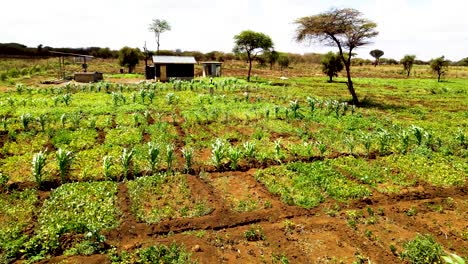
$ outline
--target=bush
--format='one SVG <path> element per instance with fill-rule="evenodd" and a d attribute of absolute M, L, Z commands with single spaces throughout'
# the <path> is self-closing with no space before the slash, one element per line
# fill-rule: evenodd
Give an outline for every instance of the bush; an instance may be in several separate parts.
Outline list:
<path fill-rule="evenodd" d="M 443 253 L 442 247 L 435 241 L 433 237 L 428 234 L 424 235 L 418 234 L 414 240 L 408 242 L 403 245 L 404 251 L 400 256 L 404 259 L 408 259 L 410 263 L 427 264 L 439 263 L 443 263 L 441 257 Z"/>

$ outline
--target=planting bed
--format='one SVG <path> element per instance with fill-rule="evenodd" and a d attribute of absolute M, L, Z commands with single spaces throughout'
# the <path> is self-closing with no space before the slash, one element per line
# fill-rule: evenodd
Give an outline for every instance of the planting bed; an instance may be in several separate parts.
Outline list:
<path fill-rule="evenodd" d="M 127 84 L 121 82 L 43 87 L 15 86 L 0 94 L 0 221 L 0 262 L 31 261 L 74 263 L 111 263 L 152 262 L 157 254 L 178 262 L 220 263 L 397 263 L 407 261 L 408 242 L 422 235 L 430 235 L 447 253 L 468 256 L 468 144 L 466 128 L 468 124 L 468 83 L 464 78 L 438 84 L 432 80 L 356 79 L 355 84 L 364 103 L 359 107 L 348 105 L 346 88 L 340 83 L 328 84 L 317 78 L 293 78 L 282 82 L 273 79 L 248 83 L 232 77 L 209 81 Z"/>

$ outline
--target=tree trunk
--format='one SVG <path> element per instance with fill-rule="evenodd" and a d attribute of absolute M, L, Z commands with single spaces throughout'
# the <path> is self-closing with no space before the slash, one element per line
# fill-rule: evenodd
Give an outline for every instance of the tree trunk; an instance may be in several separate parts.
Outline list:
<path fill-rule="evenodd" d="M 334 77 L 330 75 L 329 78 L 329 83 L 332 83 L 332 77 Z"/>
<path fill-rule="evenodd" d="M 438 73 L 438 82 L 440 82 L 441 73 Z"/>
<path fill-rule="evenodd" d="M 157 37 L 157 55 L 159 55 L 159 50 L 160 46 L 159 35 Z"/>
<path fill-rule="evenodd" d="M 345 59 L 342 47 L 341 48 L 341 43 L 334 37 L 332 37 L 339 49 L 340 56 L 342 60 L 345 65 L 345 67 L 347 75 L 347 85 L 348 89 L 352 96 L 352 101 L 354 105 L 358 105 L 359 101 L 354 89 L 353 84 L 351 79 L 351 75 L 350 70 L 351 62 L 352 48 L 349 49 L 348 53 L 348 57 L 349 58 Z"/>
<path fill-rule="evenodd" d="M 351 77 L 350 70 L 350 62 L 346 63 L 345 62 L 345 67 L 347 74 L 347 86 L 349 91 L 352 96 L 352 101 L 354 105 L 358 105 L 359 103 L 359 101 L 354 89 L 353 84 Z"/>
<path fill-rule="evenodd" d="M 247 81 L 250 82 L 250 78 L 252 65 L 252 59 L 248 53 L 249 67 L 248 72 Z"/>
<path fill-rule="evenodd" d="M 129 74 L 132 73 L 132 67 L 130 65 L 128 68 L 128 72 Z"/>

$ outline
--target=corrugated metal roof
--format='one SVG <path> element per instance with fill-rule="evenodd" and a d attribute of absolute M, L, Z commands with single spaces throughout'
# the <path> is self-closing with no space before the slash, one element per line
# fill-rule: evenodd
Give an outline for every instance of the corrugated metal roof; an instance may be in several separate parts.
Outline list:
<path fill-rule="evenodd" d="M 154 57 L 153 55 L 153 62 L 156 63 L 179 64 L 195 64 L 197 63 L 194 57 L 190 56 L 159 56 L 155 55 Z"/>

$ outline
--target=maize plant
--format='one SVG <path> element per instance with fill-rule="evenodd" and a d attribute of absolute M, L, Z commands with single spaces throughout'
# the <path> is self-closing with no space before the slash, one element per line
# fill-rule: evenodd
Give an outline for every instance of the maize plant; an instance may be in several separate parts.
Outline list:
<path fill-rule="evenodd" d="M 14 99 L 10 97 L 9 97 L 6 99 L 10 107 L 13 107 L 15 103 L 15 99 Z"/>
<path fill-rule="evenodd" d="M 224 141 L 221 139 L 219 138 L 218 137 L 212 145 L 212 155 L 211 159 L 213 163 L 213 164 L 216 168 L 218 170 L 222 167 L 222 163 L 225 156 L 226 150 L 226 145 Z"/>
<path fill-rule="evenodd" d="M 25 131 L 29 130 L 29 123 L 31 122 L 32 118 L 31 114 L 27 113 L 26 114 L 22 114 L 19 118 L 22 124 Z"/>
<path fill-rule="evenodd" d="M 253 159 L 255 156 L 256 151 L 255 144 L 254 142 L 246 142 L 243 144 L 244 152 L 245 154 L 248 159 Z"/>
<path fill-rule="evenodd" d="M 401 139 L 400 151 L 402 154 L 406 154 L 408 150 L 410 141 L 410 136 L 408 132 L 404 130 L 399 134 L 400 141 Z"/>
<path fill-rule="evenodd" d="M 302 118 L 302 114 L 299 112 L 300 108 L 300 106 L 298 100 L 293 100 L 292 102 L 291 100 L 289 104 L 291 112 L 293 113 L 293 117 L 296 118 Z"/>
<path fill-rule="evenodd" d="M 40 125 L 41 126 L 41 130 L 44 131 L 45 131 L 46 123 L 47 125 L 48 118 L 47 114 L 43 113 L 44 114 L 40 114 L 36 119 Z"/>
<path fill-rule="evenodd" d="M 350 154 L 353 154 L 356 142 L 355 141 L 354 136 L 351 135 L 347 137 L 344 140 L 344 142 L 346 146 L 347 147 Z"/>
<path fill-rule="evenodd" d="M 411 128 L 410 128 L 417 141 L 418 145 L 421 145 L 423 140 L 424 133 L 424 129 L 420 127 L 413 125 L 412 124 Z"/>
<path fill-rule="evenodd" d="M 64 94 L 62 97 L 62 101 L 66 104 L 64 105 L 68 106 L 71 100 L 71 95 L 70 93 L 66 93 L 68 94 Z"/>
<path fill-rule="evenodd" d="M 381 129 L 377 134 L 378 136 L 379 148 L 379 152 L 383 155 L 387 154 L 391 136 L 385 129 Z"/>
<path fill-rule="evenodd" d="M 276 159 L 280 162 L 281 162 L 281 139 L 277 139 L 274 143 L 275 155 Z"/>
<path fill-rule="evenodd" d="M 159 161 L 160 147 L 160 145 L 156 143 L 150 142 L 148 142 L 148 160 L 150 164 L 150 169 L 151 173 L 154 173 Z"/>
<path fill-rule="evenodd" d="M 22 84 L 16 84 L 15 89 L 16 87 L 16 91 L 18 94 L 22 94 L 23 90 L 24 92 L 25 86 Z"/>
<path fill-rule="evenodd" d="M 112 161 L 113 157 L 111 156 L 104 156 L 103 161 L 103 173 L 106 180 L 113 180 L 112 178 L 111 171 Z"/>
<path fill-rule="evenodd" d="M 132 159 L 134 154 L 134 150 L 133 149 L 129 150 L 126 148 L 124 148 L 123 151 L 121 158 L 121 162 L 123 169 L 123 174 L 124 180 L 127 180 L 128 173 L 130 168 Z"/>
<path fill-rule="evenodd" d="M 149 110 L 145 110 L 143 113 L 143 115 L 145 119 L 147 124 L 151 123 L 150 122 L 151 116 L 151 112 Z"/>
<path fill-rule="evenodd" d="M 324 142 L 320 141 L 319 140 L 316 144 L 317 146 L 317 150 L 318 148 L 321 157 L 323 157 L 325 152 L 326 152 L 327 148 L 327 146 Z"/>
<path fill-rule="evenodd" d="M 150 100 L 150 102 L 152 105 L 155 97 L 155 92 L 154 90 L 150 90 L 148 93 L 148 97 Z"/>
<path fill-rule="evenodd" d="M 173 162 L 175 159 L 174 150 L 175 148 L 173 144 L 170 144 L 166 145 L 166 157 L 167 169 L 167 173 L 172 173 L 172 170 Z"/>
<path fill-rule="evenodd" d="M 77 112 L 77 113 L 72 114 L 70 118 L 73 126 L 73 129 L 76 130 L 80 127 L 81 117 L 81 113 Z"/>
<path fill-rule="evenodd" d="M 62 126 L 62 128 L 65 128 L 67 116 L 65 113 L 61 115 L 60 119 Z"/>
<path fill-rule="evenodd" d="M 41 151 L 35 154 L 34 155 L 32 161 L 32 173 L 39 188 L 42 186 L 42 171 L 46 164 L 46 156 L 45 151 Z"/>
<path fill-rule="evenodd" d="M 366 151 L 366 156 L 369 157 L 372 144 L 372 137 L 368 134 L 362 134 L 361 137 L 362 144 L 363 144 Z"/>
<path fill-rule="evenodd" d="M 465 147 L 465 149 L 468 145 L 464 131 L 462 129 L 458 129 L 457 134 L 455 136 L 455 140 L 458 141 L 458 142 L 461 147 Z"/>
<path fill-rule="evenodd" d="M 311 97 L 307 97 L 306 100 L 309 106 L 311 114 L 313 114 L 315 110 L 315 105 L 316 101 L 315 99 Z"/>
<path fill-rule="evenodd" d="M 237 170 L 238 163 L 242 156 L 242 152 L 239 148 L 231 146 L 228 151 L 228 155 L 230 162 L 230 168 L 233 170 Z"/>
<path fill-rule="evenodd" d="M 313 144 L 312 144 L 308 142 L 304 142 L 303 145 L 305 149 L 307 157 L 311 157 L 313 153 Z"/>
<path fill-rule="evenodd" d="M 60 174 L 62 184 L 64 184 L 66 180 L 66 176 L 70 168 L 73 157 L 73 155 L 71 151 L 67 151 L 62 149 L 63 148 L 59 148 L 56 153 L 56 157 Z"/>
<path fill-rule="evenodd" d="M 192 148 L 182 148 L 181 151 L 183 156 L 185 160 L 185 168 L 184 166 L 185 173 L 189 173 L 191 171 L 193 156 L 193 152 L 194 152 Z"/>
<path fill-rule="evenodd" d="M 88 128 L 93 129 L 97 128 L 96 127 L 96 123 L 97 121 L 96 117 L 90 117 L 88 123 Z"/>
<path fill-rule="evenodd" d="M 138 112 L 134 112 L 136 113 L 133 113 L 133 118 L 134 126 L 137 127 L 140 125 L 139 117 L 139 113 Z"/>
<path fill-rule="evenodd" d="M 143 105 L 147 94 L 147 91 L 145 89 L 141 89 L 139 92 L 140 97 L 142 102 Z"/>
<path fill-rule="evenodd" d="M 166 96 L 167 103 L 170 105 L 174 104 L 176 100 L 176 95 L 173 93 L 168 93 Z"/>
<path fill-rule="evenodd" d="M 115 106 L 117 106 L 119 102 L 120 98 L 120 94 L 116 92 L 112 92 L 111 95 L 114 107 Z"/>
<path fill-rule="evenodd" d="M 7 115 L 3 116 L 1 120 L 3 129 L 6 130 L 7 130 L 8 120 L 7 116 L 5 116 Z"/>

